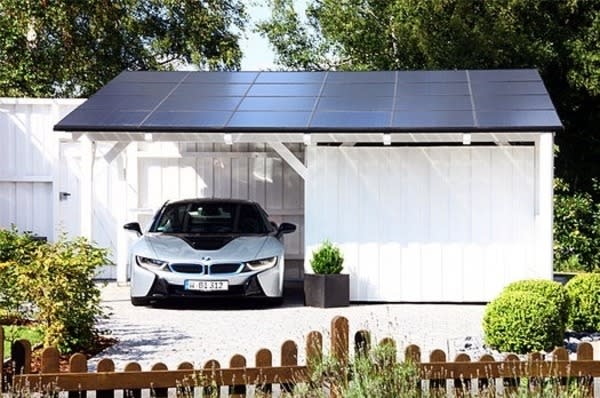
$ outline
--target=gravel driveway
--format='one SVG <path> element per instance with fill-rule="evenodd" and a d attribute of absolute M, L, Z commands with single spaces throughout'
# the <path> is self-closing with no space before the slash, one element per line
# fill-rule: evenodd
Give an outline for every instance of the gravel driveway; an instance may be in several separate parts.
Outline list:
<path fill-rule="evenodd" d="M 466 336 L 474 336 L 476 341 L 482 335 L 481 324 L 484 306 L 467 304 L 358 304 L 343 308 L 322 309 L 303 306 L 301 283 L 293 282 L 286 287 L 286 296 L 283 306 L 273 307 L 261 302 L 250 302 L 245 304 L 217 301 L 204 301 L 181 304 L 172 303 L 155 307 L 133 307 L 129 301 L 129 288 L 110 283 L 102 289 L 103 304 L 111 315 L 108 319 L 101 322 L 100 327 L 111 331 L 120 342 L 89 362 L 92 371 L 100 358 L 109 357 L 114 360 L 117 370 L 122 370 L 125 364 L 131 361 L 139 362 L 143 369 L 149 369 L 152 364 L 162 361 L 172 370 L 181 362 L 188 361 L 200 368 L 209 359 L 216 359 L 225 367 L 234 353 L 246 356 L 249 366 L 253 366 L 255 352 L 262 348 L 269 348 L 273 353 L 274 366 L 279 364 L 279 349 L 284 341 L 290 339 L 298 343 L 299 359 L 303 361 L 305 336 L 314 329 L 324 334 L 324 345 L 327 350 L 329 335 L 328 329 L 332 318 L 338 314 L 349 318 L 351 335 L 361 329 L 371 330 L 373 338 L 394 337 L 402 351 L 405 346 L 412 343 L 420 346 L 425 357 L 432 349 L 440 348 L 452 355 L 456 341 L 463 341 Z"/>

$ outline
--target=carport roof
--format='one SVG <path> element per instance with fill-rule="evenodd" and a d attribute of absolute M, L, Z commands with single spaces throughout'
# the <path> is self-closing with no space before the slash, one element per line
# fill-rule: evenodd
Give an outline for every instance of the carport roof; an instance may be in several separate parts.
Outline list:
<path fill-rule="evenodd" d="M 199 133 L 208 132 L 296 132 L 301 133 L 340 132 L 348 133 L 381 132 L 385 133 L 420 132 L 530 132 L 558 131 L 563 127 L 538 71 L 530 69 L 508 70 L 395 71 L 357 72 L 123 72 L 54 126 L 54 130 L 77 132 L 194 132 Z"/>

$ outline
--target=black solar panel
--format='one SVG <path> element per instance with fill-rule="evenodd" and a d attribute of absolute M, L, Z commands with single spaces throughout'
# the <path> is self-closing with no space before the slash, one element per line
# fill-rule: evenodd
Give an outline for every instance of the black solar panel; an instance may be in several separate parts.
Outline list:
<path fill-rule="evenodd" d="M 287 131 L 310 132 L 332 131 L 351 132 L 376 131 L 384 132 L 445 131 L 553 131 L 563 128 L 537 70 L 521 70 L 395 71 L 361 72 L 123 72 L 56 125 L 54 130 L 73 131 L 125 131 L 129 132 L 162 131 L 224 132 L 229 131 Z"/>

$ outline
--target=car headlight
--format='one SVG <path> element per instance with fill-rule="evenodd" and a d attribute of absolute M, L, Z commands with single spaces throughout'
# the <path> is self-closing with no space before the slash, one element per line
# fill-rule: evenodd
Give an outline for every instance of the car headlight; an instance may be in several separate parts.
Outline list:
<path fill-rule="evenodd" d="M 149 270 L 162 270 L 166 268 L 167 268 L 168 263 L 164 261 L 159 260 L 141 256 L 136 256 L 136 261 L 138 265 Z"/>
<path fill-rule="evenodd" d="M 271 257 L 263 259 L 249 261 L 244 264 L 251 270 L 254 271 L 267 269 L 272 267 L 276 265 L 277 264 L 278 256 L 273 256 L 275 257 Z"/>

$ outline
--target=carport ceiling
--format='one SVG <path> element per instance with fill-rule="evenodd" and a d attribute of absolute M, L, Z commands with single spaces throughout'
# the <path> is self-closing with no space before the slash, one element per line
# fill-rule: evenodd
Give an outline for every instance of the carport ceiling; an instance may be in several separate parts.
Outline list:
<path fill-rule="evenodd" d="M 537 70 L 520 70 L 395 71 L 365 72 L 123 72 L 58 123 L 54 130 L 91 133 L 98 138 L 110 139 L 119 134 L 155 133 L 163 135 L 178 133 L 226 134 L 231 133 L 255 134 L 318 133 L 346 134 L 365 133 L 427 134 L 434 133 L 470 133 L 474 132 L 509 133 L 560 131 L 562 125 Z"/>

